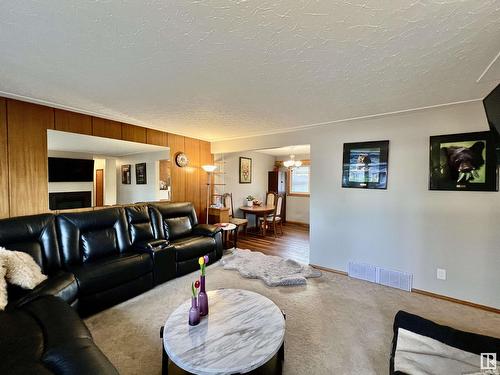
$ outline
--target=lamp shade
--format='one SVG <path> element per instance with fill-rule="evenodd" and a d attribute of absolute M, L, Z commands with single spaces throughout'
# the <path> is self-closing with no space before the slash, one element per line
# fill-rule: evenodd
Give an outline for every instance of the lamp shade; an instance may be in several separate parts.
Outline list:
<path fill-rule="evenodd" d="M 201 167 L 205 172 L 209 173 L 214 172 L 216 170 L 217 166 L 213 165 L 204 165 Z"/>

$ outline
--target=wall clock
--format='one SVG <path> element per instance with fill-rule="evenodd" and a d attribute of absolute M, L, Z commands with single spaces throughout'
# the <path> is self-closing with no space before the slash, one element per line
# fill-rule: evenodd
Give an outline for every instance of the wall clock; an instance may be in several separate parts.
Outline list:
<path fill-rule="evenodd" d="M 180 167 L 185 167 L 187 166 L 189 162 L 188 158 L 186 154 L 182 152 L 180 152 L 176 154 L 175 160 L 176 164 Z"/>

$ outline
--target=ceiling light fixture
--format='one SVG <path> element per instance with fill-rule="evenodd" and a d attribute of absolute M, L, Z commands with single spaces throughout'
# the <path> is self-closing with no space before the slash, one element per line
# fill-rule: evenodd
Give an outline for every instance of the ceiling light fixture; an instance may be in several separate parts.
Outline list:
<path fill-rule="evenodd" d="M 295 155 L 291 154 L 290 157 L 290 159 L 283 162 L 283 165 L 288 168 L 299 167 L 302 165 L 302 161 L 298 160 L 295 160 Z"/>

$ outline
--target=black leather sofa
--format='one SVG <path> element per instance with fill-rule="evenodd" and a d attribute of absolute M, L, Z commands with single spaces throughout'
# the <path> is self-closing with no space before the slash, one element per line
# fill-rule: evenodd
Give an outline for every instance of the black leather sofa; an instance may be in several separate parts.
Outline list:
<path fill-rule="evenodd" d="M 154 236 L 158 239 L 163 239 L 169 242 L 173 248 L 175 269 L 175 276 L 181 276 L 191 272 L 199 268 L 198 259 L 200 256 L 209 255 L 210 263 L 222 257 L 223 249 L 221 229 L 213 225 L 199 224 L 197 218 L 196 213 L 191 204 L 181 203 L 172 203 L 170 204 L 154 204 L 149 207 L 150 213 L 153 223 Z M 206 249 L 212 249 L 208 253 Z"/>
<path fill-rule="evenodd" d="M 40 296 L 20 306 L 9 310 L 0 314 L 0 348 L 2 352 L 2 359 L 0 363 L 0 374 L 18 375 L 35 374 L 59 374 L 86 375 L 90 374 L 111 375 L 117 375 L 118 372 L 107 358 L 94 343 L 90 332 L 74 310 L 65 302 L 61 299 L 53 296 Z"/>
<path fill-rule="evenodd" d="M 59 367 L 46 364 L 46 353 L 35 340 L 17 339 L 10 335 L 17 334 L 16 330 L 9 327 L 10 321 L 25 321 L 28 314 L 37 323 L 46 340 L 53 334 L 65 340 L 64 332 L 50 331 L 58 325 L 46 323 L 39 316 L 46 307 L 48 312 L 54 305 L 53 317 L 65 319 L 65 313 L 75 314 L 70 307 L 65 309 L 55 305 L 62 303 L 71 307 L 83 317 L 142 293 L 163 282 L 197 269 L 199 256 L 208 255 L 212 262 L 222 257 L 222 236 L 219 228 L 198 223 L 195 211 L 191 203 L 162 203 L 131 205 L 84 212 L 66 213 L 57 215 L 47 214 L 19 217 L 0 220 L 0 247 L 29 253 L 49 278 L 31 291 L 9 286 L 9 303 L 5 312 L 0 312 L 0 351 L 11 353 L 10 363 L 22 363 L 26 361 L 47 368 L 48 373 L 69 374 L 72 365 L 81 360 L 92 360 L 92 356 L 86 359 L 73 353 L 63 353 L 61 362 L 69 361 Z M 70 339 L 74 336 L 80 340 L 82 330 L 77 327 L 76 334 L 69 328 L 66 333 Z M 93 344 L 89 333 L 84 342 L 89 348 Z M 96 361 L 98 371 L 86 372 L 96 374 L 109 372 L 99 370 L 100 362 Z M 36 361 L 27 357 L 29 353 L 43 359 Z M 99 350 L 92 349 L 92 355 L 98 356 Z M 30 310 L 33 306 L 38 306 L 35 313 Z M 53 296 L 48 303 L 46 296 Z M 77 319 L 78 324 L 85 324 Z"/>

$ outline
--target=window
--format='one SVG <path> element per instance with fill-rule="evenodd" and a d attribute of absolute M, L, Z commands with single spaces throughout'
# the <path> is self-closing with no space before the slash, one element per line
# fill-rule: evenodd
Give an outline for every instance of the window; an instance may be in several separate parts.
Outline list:
<path fill-rule="evenodd" d="M 289 195 L 306 195 L 306 196 L 310 194 L 310 165 L 305 163 L 299 167 L 293 167 L 289 172 L 289 192 L 288 190 Z"/>

